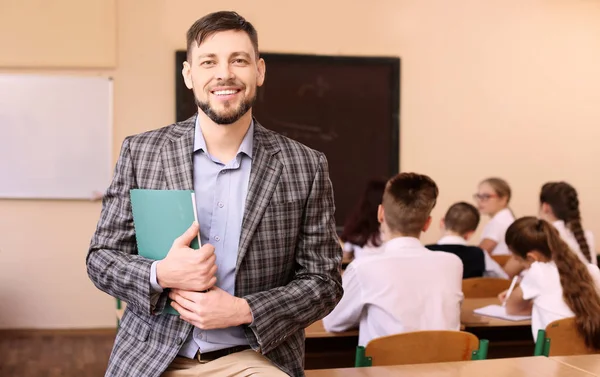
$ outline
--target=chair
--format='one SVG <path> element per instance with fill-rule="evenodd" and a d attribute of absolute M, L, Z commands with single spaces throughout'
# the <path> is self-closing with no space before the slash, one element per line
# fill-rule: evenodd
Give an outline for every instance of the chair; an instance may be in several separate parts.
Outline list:
<path fill-rule="evenodd" d="M 491 255 L 491 258 L 495 260 L 501 267 L 504 267 L 510 258 L 512 256 L 508 255 Z"/>
<path fill-rule="evenodd" d="M 577 330 L 574 318 L 570 317 L 552 322 L 547 326 L 545 330 L 539 329 L 534 351 L 534 356 L 563 356 L 589 354 L 599 354 L 600 350 L 593 349 L 586 346 L 583 338 Z"/>
<path fill-rule="evenodd" d="M 358 346 L 356 352 L 355 367 L 413 364 L 472 360 L 483 360 L 487 358 L 488 340 L 479 341 L 477 337 L 471 333 L 460 331 L 418 331 L 385 336 L 371 340 L 366 347 Z"/>
<path fill-rule="evenodd" d="M 462 280 L 462 290 L 465 298 L 486 298 L 495 297 L 502 292 L 510 288 L 511 280 L 496 278 L 469 278 Z"/>

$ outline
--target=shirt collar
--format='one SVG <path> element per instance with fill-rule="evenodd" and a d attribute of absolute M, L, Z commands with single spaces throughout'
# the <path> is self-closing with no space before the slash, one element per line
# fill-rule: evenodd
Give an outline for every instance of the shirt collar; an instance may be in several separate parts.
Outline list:
<path fill-rule="evenodd" d="M 561 230 L 566 229 L 566 226 L 564 221 L 562 220 L 558 220 L 553 222 L 552 221 L 552 225 L 556 228 Z"/>
<path fill-rule="evenodd" d="M 396 237 L 385 242 L 385 249 L 388 250 L 399 248 L 412 248 L 410 249 L 416 248 L 426 250 L 419 239 L 414 237 Z"/>
<path fill-rule="evenodd" d="M 243 153 L 252 158 L 253 145 L 254 127 L 254 120 L 252 119 L 250 126 L 247 131 L 238 150 L 237 154 Z M 193 151 L 195 152 L 201 150 L 207 153 L 207 149 L 206 142 L 203 136 L 201 128 L 199 125 L 199 118 L 197 115 L 195 123 L 195 134 Z"/>
<path fill-rule="evenodd" d="M 445 235 L 436 243 L 439 245 L 467 245 L 467 241 L 462 237 L 455 235 Z"/>

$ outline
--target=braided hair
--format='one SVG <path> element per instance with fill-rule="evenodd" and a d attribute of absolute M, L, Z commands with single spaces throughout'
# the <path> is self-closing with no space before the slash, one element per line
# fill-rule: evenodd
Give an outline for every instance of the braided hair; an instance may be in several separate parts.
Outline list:
<path fill-rule="evenodd" d="M 573 234 L 579 246 L 582 253 L 585 257 L 587 261 L 593 262 L 591 252 L 588 244 L 585 235 L 581 222 L 581 217 L 579 207 L 579 201 L 577 191 L 568 183 L 562 181 L 560 182 L 549 182 L 543 185 L 540 195 L 540 203 L 546 203 L 551 207 L 552 211 L 557 218 L 565 222 L 566 226 Z"/>

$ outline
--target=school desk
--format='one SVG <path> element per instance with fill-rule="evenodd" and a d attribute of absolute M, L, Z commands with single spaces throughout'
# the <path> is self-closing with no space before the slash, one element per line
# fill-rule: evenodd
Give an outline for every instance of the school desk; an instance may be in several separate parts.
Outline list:
<path fill-rule="evenodd" d="M 560 356 L 550 357 L 550 359 L 557 362 L 562 363 L 577 369 L 585 371 L 592 374 L 596 376 L 600 376 L 600 354 L 596 355 L 587 355 L 565 356 Z"/>
<path fill-rule="evenodd" d="M 488 351 L 488 358 L 533 356 L 534 345 L 531 330 L 531 321 L 522 321 L 516 322 L 482 316 L 474 314 L 473 310 L 484 306 L 498 303 L 497 298 L 480 298 L 478 299 L 464 299 L 461 311 L 461 322 L 464 330 L 473 333 L 481 339 L 488 339 L 490 343 Z M 350 367 L 354 365 L 355 350 L 358 343 L 358 331 L 354 330 L 341 333 L 329 333 L 325 330 L 321 321 L 317 321 L 306 329 L 306 354 L 305 365 L 306 369 Z"/>
<path fill-rule="evenodd" d="M 524 358 L 516 358 L 489 360 L 453 362 L 410 365 L 378 367 L 352 368 L 317 370 L 306 370 L 306 377 L 440 377 L 533 377 L 592 377 L 589 373 L 565 364 L 557 362 L 545 357 L 526 357 Z"/>
<path fill-rule="evenodd" d="M 498 298 L 473 298 L 464 300 L 461 311 L 461 318 L 462 330 L 472 333 L 481 339 L 488 339 L 490 343 L 488 351 L 488 359 L 515 357 L 519 357 L 533 355 L 534 349 L 534 345 L 530 320 L 522 321 L 510 321 L 497 318 L 482 316 L 472 313 L 475 309 L 494 304 L 499 304 Z"/>

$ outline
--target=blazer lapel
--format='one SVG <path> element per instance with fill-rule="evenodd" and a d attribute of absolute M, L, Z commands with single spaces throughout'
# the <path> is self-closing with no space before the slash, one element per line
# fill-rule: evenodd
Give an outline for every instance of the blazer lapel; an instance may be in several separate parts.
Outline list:
<path fill-rule="evenodd" d="M 164 145 L 160 153 L 161 159 L 163 166 L 166 188 L 170 190 L 193 190 L 193 168 L 192 159 L 196 116 L 181 122 L 175 124 L 172 130 L 167 136 L 169 140 Z"/>
<path fill-rule="evenodd" d="M 279 152 L 279 148 L 265 129 L 255 119 L 253 158 L 246 201 L 242 224 L 242 226 L 236 266 L 236 274 L 248 248 L 251 240 L 260 222 L 278 183 L 284 165 L 274 156 Z"/>

